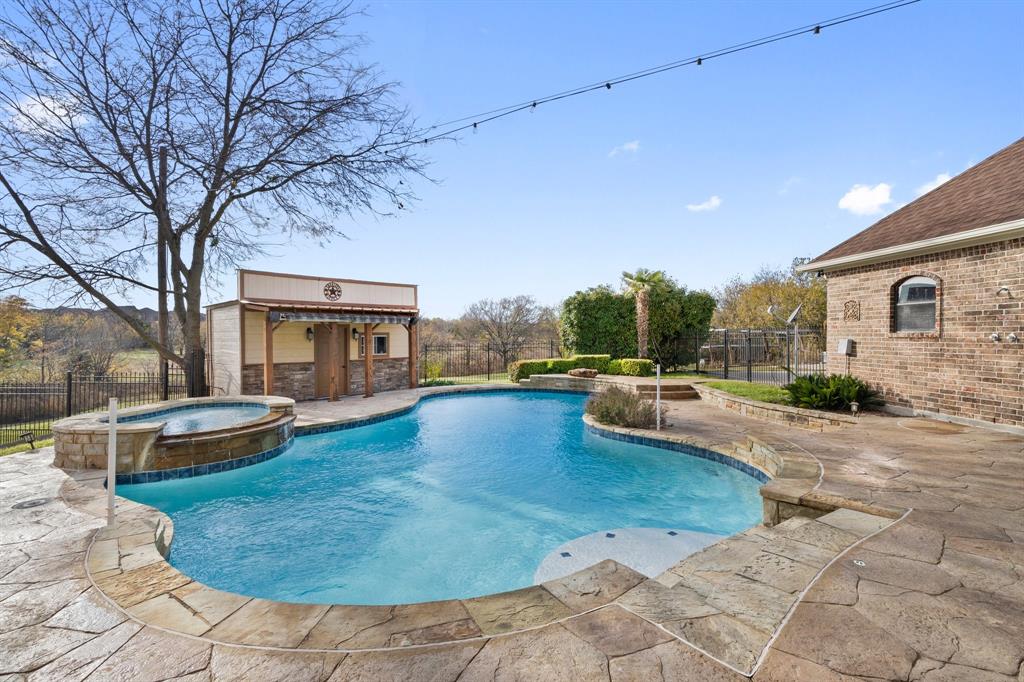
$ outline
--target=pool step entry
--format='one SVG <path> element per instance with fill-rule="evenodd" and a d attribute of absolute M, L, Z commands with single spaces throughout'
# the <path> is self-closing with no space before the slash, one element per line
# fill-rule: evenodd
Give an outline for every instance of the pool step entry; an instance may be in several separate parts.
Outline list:
<path fill-rule="evenodd" d="M 540 583 L 565 576 L 610 558 L 651 578 L 658 575 L 688 556 L 721 540 L 726 536 L 671 528 L 623 528 L 602 531 L 582 536 L 557 547 L 544 558 L 535 572 L 534 584 Z"/>
<path fill-rule="evenodd" d="M 688 384 L 667 384 L 663 383 L 661 389 L 661 400 L 694 400 L 700 398 L 699 394 Z M 636 386 L 636 392 L 643 397 L 652 400 L 655 398 L 657 390 L 656 384 L 640 384 Z"/>

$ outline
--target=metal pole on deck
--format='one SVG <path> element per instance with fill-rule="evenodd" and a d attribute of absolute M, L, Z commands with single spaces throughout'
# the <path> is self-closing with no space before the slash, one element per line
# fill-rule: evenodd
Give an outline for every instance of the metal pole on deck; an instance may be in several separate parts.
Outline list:
<path fill-rule="evenodd" d="M 117 427 L 118 401 L 117 397 L 110 397 L 109 402 L 108 435 L 107 454 L 107 526 L 112 528 L 115 524 L 115 496 L 117 449 Z"/>
<path fill-rule="evenodd" d="M 659 363 L 656 367 L 656 430 L 660 431 L 661 425 L 661 408 L 660 404 L 661 400 L 661 368 Z"/>

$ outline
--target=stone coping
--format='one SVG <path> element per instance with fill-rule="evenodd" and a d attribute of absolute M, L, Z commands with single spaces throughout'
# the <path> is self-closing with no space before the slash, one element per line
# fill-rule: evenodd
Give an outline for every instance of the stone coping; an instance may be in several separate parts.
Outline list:
<path fill-rule="evenodd" d="M 191 579 L 166 562 L 173 536 L 173 522 L 159 510 L 119 498 L 117 524 L 97 531 L 86 553 L 87 576 L 99 591 L 126 614 L 148 625 L 225 644 L 287 649 L 348 652 L 443 644 L 522 632 L 572 618 L 611 604 L 615 599 L 645 580 L 645 576 L 609 559 L 565 577 L 513 591 L 472 598 L 397 605 L 343 605 L 279 602 L 221 591 Z M 72 504 L 94 502 L 103 496 L 99 478 L 80 482 L 66 481 L 61 495 Z"/>
<path fill-rule="evenodd" d="M 381 606 L 277 602 L 218 590 L 191 579 L 166 562 L 174 534 L 173 522 L 158 509 L 119 499 L 117 525 L 96 531 L 85 554 L 86 577 L 110 603 L 136 621 L 156 628 L 221 644 L 279 650 L 349 653 L 425 648 L 515 635 L 559 623 L 568 628 L 582 627 L 605 611 L 622 609 L 742 674 L 749 675 L 794 608 L 826 568 L 854 546 L 892 524 L 891 520 L 843 509 L 816 519 L 793 518 L 772 529 L 758 526 L 714 544 L 686 558 L 652 579 L 609 559 L 569 575 L 526 588 L 473 598 Z M 97 508 L 105 497 L 95 472 L 87 481 L 65 481 L 60 494 L 72 506 Z"/>
<path fill-rule="evenodd" d="M 747 461 L 736 456 L 699 445 L 690 439 L 672 435 L 653 434 L 648 430 L 644 430 L 613 426 L 601 423 L 586 413 L 583 417 L 586 431 L 602 437 L 629 443 L 669 450 L 712 461 L 734 468 L 763 483 L 770 481 L 776 475 L 768 471 L 769 466 L 763 459 L 759 462 Z"/>
<path fill-rule="evenodd" d="M 764 420 L 784 423 L 795 427 L 819 431 L 838 428 L 848 425 L 858 423 L 858 419 L 851 415 L 796 407 L 765 402 L 739 396 L 709 387 L 702 381 L 695 381 L 692 385 L 702 399 L 718 407 L 736 412 L 742 415 Z"/>

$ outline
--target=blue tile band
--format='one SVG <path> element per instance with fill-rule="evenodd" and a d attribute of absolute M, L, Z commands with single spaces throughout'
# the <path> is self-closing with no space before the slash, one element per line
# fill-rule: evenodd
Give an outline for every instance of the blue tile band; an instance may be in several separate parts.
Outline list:
<path fill-rule="evenodd" d="M 289 436 L 285 442 L 280 445 L 266 451 L 243 457 L 204 464 L 169 469 L 119 474 L 115 477 L 117 485 L 149 483 L 187 478 L 232 470 L 267 461 L 276 457 L 285 452 L 294 443 L 294 436 Z"/>
<path fill-rule="evenodd" d="M 734 468 L 748 475 L 762 483 L 768 483 L 771 479 L 767 474 L 756 467 L 728 455 L 697 446 L 630 434 L 624 434 L 585 424 L 586 431 L 598 436 L 614 440 L 674 451 L 712 461 Z"/>

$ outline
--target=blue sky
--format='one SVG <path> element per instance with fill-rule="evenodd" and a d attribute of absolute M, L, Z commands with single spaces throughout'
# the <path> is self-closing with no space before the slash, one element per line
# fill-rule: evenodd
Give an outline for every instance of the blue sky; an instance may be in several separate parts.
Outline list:
<path fill-rule="evenodd" d="M 710 288 L 765 265 L 786 266 L 794 256 L 815 256 L 915 197 L 919 189 L 944 174 L 954 175 L 1024 134 L 1024 2 L 925 2 L 803 37 L 539 108 L 486 126 L 454 143 L 436 143 L 427 149 L 437 184 L 418 183 L 419 202 L 396 219 L 359 218 L 341 226 L 350 239 L 336 239 L 325 248 L 299 239 L 248 265 L 252 268 L 419 283 L 421 307 L 426 315 L 458 316 L 473 300 L 526 293 L 552 305 L 581 287 L 616 282 L 622 269 L 660 268 L 691 288 Z M 372 41 L 362 55 L 402 85 L 402 95 L 423 123 L 438 122 L 547 94 L 867 7 L 861 2 L 542 3 L 372 2 L 354 25 Z M 234 297 L 234 277 L 226 277 L 219 291 L 208 292 L 208 302 Z"/>

